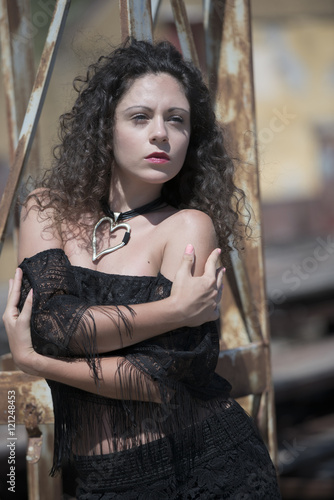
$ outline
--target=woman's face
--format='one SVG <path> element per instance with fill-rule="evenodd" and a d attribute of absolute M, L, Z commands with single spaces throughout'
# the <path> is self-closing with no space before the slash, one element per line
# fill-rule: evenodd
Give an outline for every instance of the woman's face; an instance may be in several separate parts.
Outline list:
<path fill-rule="evenodd" d="M 136 79 L 118 103 L 115 112 L 113 143 L 114 164 L 113 177 L 122 182 L 133 182 L 151 184 L 162 184 L 176 176 L 183 166 L 190 138 L 190 106 L 181 84 L 169 74 L 163 73 L 159 74 L 148 74 Z"/>

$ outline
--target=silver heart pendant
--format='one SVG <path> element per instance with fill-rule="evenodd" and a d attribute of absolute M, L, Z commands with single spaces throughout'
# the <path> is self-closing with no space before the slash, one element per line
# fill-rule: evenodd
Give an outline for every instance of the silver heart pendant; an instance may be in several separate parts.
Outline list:
<path fill-rule="evenodd" d="M 130 236 L 131 228 L 129 224 L 123 223 L 116 224 L 112 218 L 108 217 L 102 217 L 97 223 L 94 228 L 92 240 L 93 257 L 92 258 L 93 262 L 98 259 L 102 256 L 109 253 L 113 252 L 124 246 L 129 242 Z M 125 229 L 125 233 L 122 242 L 114 246 L 108 248 L 98 253 L 96 251 L 96 244 L 97 246 L 96 237 L 96 233 L 99 226 L 105 221 L 109 221 L 110 225 L 110 235 L 114 232 L 119 229 Z"/>

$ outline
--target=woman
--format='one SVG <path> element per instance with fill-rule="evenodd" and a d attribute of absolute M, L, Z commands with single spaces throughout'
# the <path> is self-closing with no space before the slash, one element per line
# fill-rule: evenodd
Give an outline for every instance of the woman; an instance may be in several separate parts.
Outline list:
<path fill-rule="evenodd" d="M 216 233 L 224 256 L 229 249 L 229 237 L 237 245 L 240 240 L 238 217 L 244 194 L 233 184 L 233 165 L 226 155 L 220 130 L 216 123 L 208 92 L 199 72 L 168 43 L 153 44 L 131 40 L 89 69 L 86 79 L 82 80 L 77 100 L 70 113 L 63 115 L 61 123 L 61 143 L 57 151 L 54 165 L 38 189 L 29 196 L 22 210 L 19 257 L 21 264 L 11 285 L 4 319 L 14 360 L 23 371 L 46 378 L 51 388 L 55 415 L 55 444 L 53 474 L 68 460 L 73 461 L 78 473 L 77 499 L 143 498 L 200 499 L 243 498 L 279 499 L 274 469 L 267 452 L 250 419 L 229 395 L 230 384 L 214 373 L 219 347 L 217 324 L 223 269 L 216 269 L 220 251 L 217 247 Z M 22 294 L 18 313 L 21 279 Z"/>

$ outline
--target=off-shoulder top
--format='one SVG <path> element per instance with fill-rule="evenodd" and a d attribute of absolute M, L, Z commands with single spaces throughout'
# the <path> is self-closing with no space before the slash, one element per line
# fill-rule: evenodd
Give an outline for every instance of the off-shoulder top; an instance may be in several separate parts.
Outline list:
<path fill-rule="evenodd" d="M 55 437 L 53 473 L 74 455 L 102 454 L 108 451 L 120 451 L 163 436 L 172 436 L 174 432 L 182 430 L 190 435 L 203 417 L 214 412 L 215 401 L 228 398 L 231 387 L 229 383 L 215 373 L 219 350 L 219 334 L 216 322 L 210 322 L 194 328 L 183 327 L 101 356 L 120 356 L 122 360 L 117 371 L 121 382 L 124 376 L 133 391 L 134 399 L 113 399 L 87 392 L 53 381 L 48 381 L 52 393 L 55 418 Z M 31 330 L 33 346 L 36 351 L 47 356 L 55 356 L 74 363 L 77 358 L 85 357 L 90 366 L 98 388 L 99 380 L 99 356 L 96 350 L 96 333 L 90 319 L 89 306 L 113 306 L 117 314 L 117 320 L 125 322 L 127 335 L 132 335 L 131 323 L 118 307 L 126 306 L 133 315 L 131 305 L 165 299 L 171 292 L 172 283 L 160 273 L 156 276 L 130 276 L 104 273 L 72 265 L 62 249 L 49 249 L 24 260 L 20 266 L 23 271 L 23 280 L 20 307 L 32 286 L 34 291 Z M 140 401 L 140 395 L 149 378 L 158 384 L 162 402 Z M 201 441 L 201 436 L 193 435 L 194 446 Z M 171 438 L 171 455 L 173 450 Z"/>

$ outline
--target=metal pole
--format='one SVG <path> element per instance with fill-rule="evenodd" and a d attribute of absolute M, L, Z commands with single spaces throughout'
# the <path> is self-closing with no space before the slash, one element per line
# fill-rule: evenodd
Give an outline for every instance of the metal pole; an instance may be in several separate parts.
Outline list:
<path fill-rule="evenodd" d="M 2 248 L 8 218 L 15 201 L 15 193 L 23 174 L 27 162 L 42 108 L 51 76 L 58 47 L 60 42 L 68 11 L 70 4 L 70 0 L 58 0 L 55 9 L 53 17 L 51 21 L 47 37 L 28 106 L 18 141 L 18 145 L 16 149 L 14 162 L 11 167 L 6 187 L 0 203 L 0 252 Z"/>

